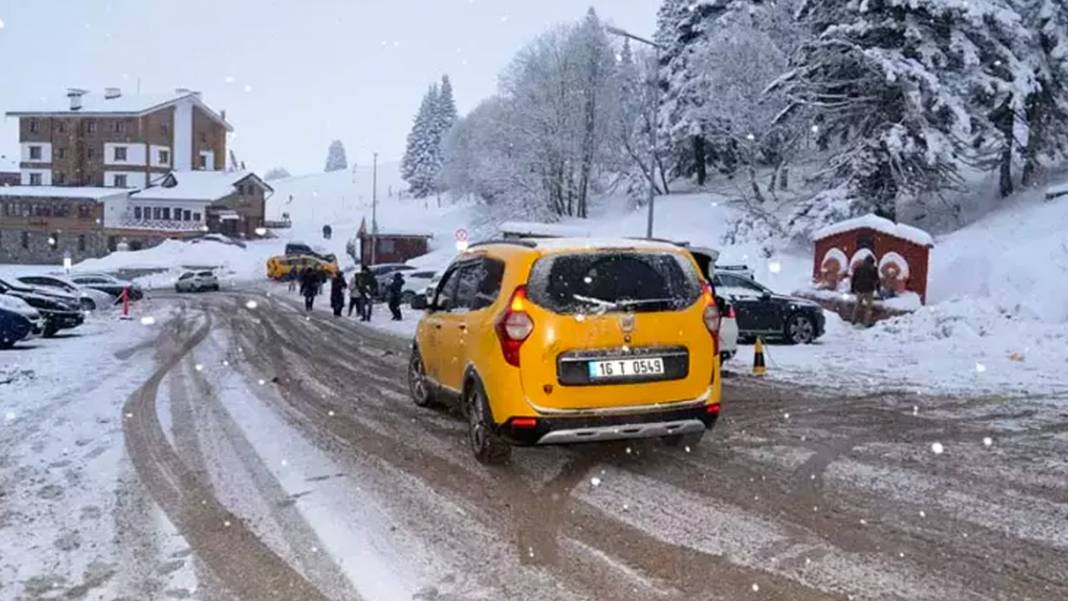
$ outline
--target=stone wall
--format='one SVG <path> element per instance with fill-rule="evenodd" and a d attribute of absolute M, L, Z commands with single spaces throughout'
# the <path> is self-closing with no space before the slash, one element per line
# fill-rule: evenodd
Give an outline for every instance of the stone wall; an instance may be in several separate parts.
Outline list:
<path fill-rule="evenodd" d="M 49 264 L 62 265 L 65 251 L 69 252 L 74 263 L 85 259 L 105 256 L 108 252 L 108 237 L 101 231 L 67 231 L 51 232 L 37 228 L 12 227 L 0 226 L 0 263 L 33 264 Z M 54 240 L 55 244 L 50 244 L 50 240 Z"/>

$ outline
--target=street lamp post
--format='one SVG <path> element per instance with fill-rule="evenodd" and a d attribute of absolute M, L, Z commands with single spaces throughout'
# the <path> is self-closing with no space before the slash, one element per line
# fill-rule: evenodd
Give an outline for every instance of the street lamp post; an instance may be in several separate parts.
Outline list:
<path fill-rule="evenodd" d="M 372 213 L 371 236 L 371 265 L 376 264 L 378 226 L 377 225 L 377 158 L 378 154 L 376 151 L 373 155 L 373 174 L 372 178 L 373 182 L 372 193 Z"/>
<path fill-rule="evenodd" d="M 653 238 L 655 203 L 655 176 L 657 156 L 657 127 L 660 89 L 655 75 L 649 79 L 654 91 L 651 97 L 651 102 L 649 124 L 649 149 L 650 153 L 648 175 L 649 184 L 647 201 L 648 205 L 646 238 Z M 621 29 L 609 26 L 605 30 L 611 34 L 626 38 L 652 47 L 655 54 L 655 65 L 659 69 L 660 57 L 660 52 L 664 47 L 655 42 L 633 34 Z"/>

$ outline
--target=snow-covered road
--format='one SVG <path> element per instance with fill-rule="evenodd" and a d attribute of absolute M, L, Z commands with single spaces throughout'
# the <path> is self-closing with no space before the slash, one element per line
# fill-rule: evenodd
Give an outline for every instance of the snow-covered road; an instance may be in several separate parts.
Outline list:
<path fill-rule="evenodd" d="M 699 448 L 674 451 L 653 442 L 518 450 L 510 466 L 490 470 L 475 463 L 465 445 L 464 422 L 448 411 L 417 409 L 406 396 L 404 340 L 319 312 L 306 316 L 291 296 L 238 290 L 157 300 L 140 311 L 156 323 L 94 323 L 74 339 L 34 342 L 41 374 L 24 375 L 19 351 L 0 354 L 0 373 L 17 375 L 0 387 L 5 414 L 0 467 L 0 599 L 90 598 L 247 600 L 674 599 L 1062 599 L 1068 597 L 1068 464 L 1063 455 L 1068 428 L 1057 406 L 993 397 L 949 399 L 916 395 L 828 396 L 781 384 L 734 377 L 725 382 L 725 417 Z M 81 357 L 83 379 L 72 379 L 58 358 Z"/>

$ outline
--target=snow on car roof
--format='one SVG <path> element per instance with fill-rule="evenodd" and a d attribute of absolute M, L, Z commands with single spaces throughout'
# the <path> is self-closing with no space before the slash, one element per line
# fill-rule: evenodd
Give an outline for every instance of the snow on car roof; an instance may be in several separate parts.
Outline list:
<path fill-rule="evenodd" d="M 546 239 L 533 239 L 528 241 L 535 243 L 537 248 L 550 251 L 611 249 L 628 249 L 666 251 L 674 252 L 684 250 L 679 246 L 671 242 L 656 240 L 624 238 L 548 238 Z"/>
<path fill-rule="evenodd" d="M 887 219 L 872 214 L 868 214 L 855 218 L 846 220 L 826 226 L 814 232 L 812 237 L 816 241 L 848 231 L 865 228 L 874 230 L 884 234 L 906 240 L 922 246 L 934 246 L 934 240 L 928 233 L 918 228 L 893 222 Z"/>
<path fill-rule="evenodd" d="M 503 223 L 498 227 L 503 235 L 526 237 L 557 237 L 566 238 L 587 237 L 591 234 L 588 229 L 572 225 L 530 222 L 509 221 Z"/>

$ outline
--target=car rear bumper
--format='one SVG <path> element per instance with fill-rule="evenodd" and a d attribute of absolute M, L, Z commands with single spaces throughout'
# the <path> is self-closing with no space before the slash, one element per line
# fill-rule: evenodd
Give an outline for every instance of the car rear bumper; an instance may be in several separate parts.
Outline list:
<path fill-rule="evenodd" d="M 44 319 L 52 325 L 54 329 L 69 329 L 74 328 L 84 323 L 84 315 L 79 312 L 52 312 L 44 315 Z"/>
<path fill-rule="evenodd" d="M 566 444 L 647 438 L 696 433 L 712 428 L 718 419 L 719 404 L 687 403 L 684 407 L 636 413 L 538 417 L 533 427 L 516 425 L 517 419 L 512 419 L 497 427 L 498 434 L 513 444 L 526 446 L 539 445 Z"/>

